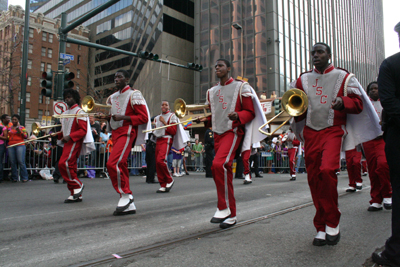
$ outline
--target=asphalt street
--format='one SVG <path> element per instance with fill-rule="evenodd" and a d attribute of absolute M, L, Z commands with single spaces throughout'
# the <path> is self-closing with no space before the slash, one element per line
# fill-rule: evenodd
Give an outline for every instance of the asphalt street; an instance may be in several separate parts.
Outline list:
<path fill-rule="evenodd" d="M 112 215 L 119 198 L 108 179 L 82 179 L 85 185 L 82 203 L 63 204 L 69 193 L 65 185 L 42 180 L 25 183 L 14 183 L 4 182 L 0 184 L 2 200 L 0 211 L 0 266 L 195 266 L 361 266 L 376 248 L 382 246 L 390 233 L 390 211 L 368 212 L 369 190 L 369 179 L 365 176 L 363 190 L 355 193 L 345 193 L 348 181 L 347 172 L 343 172 L 339 177 L 338 190 L 340 194 L 339 203 L 342 214 L 340 227 L 342 236 L 339 244 L 335 246 L 314 247 L 311 243 L 316 233 L 312 223 L 315 209 L 312 204 L 305 174 L 299 174 L 297 181 L 291 182 L 287 174 L 263 174 L 263 178 L 254 178 L 253 184 L 243 186 L 243 180 L 234 178 L 238 225 L 226 230 L 219 230 L 218 225 L 209 222 L 216 209 L 216 192 L 213 180 L 204 177 L 204 173 L 192 173 L 188 176 L 178 177 L 170 193 L 156 194 L 159 184 L 146 184 L 142 176 L 132 176 L 130 179 L 138 214 L 117 217 Z"/>

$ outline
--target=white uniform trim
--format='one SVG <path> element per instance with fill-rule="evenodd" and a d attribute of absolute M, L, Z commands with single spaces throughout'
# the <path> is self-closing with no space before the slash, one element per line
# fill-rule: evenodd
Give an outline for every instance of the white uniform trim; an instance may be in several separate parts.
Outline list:
<path fill-rule="evenodd" d="M 118 187 L 119 193 L 124 194 L 126 193 L 122 191 L 121 184 L 121 171 L 119 167 L 118 167 L 128 146 L 131 136 L 132 125 L 129 125 L 127 133 L 127 139 L 125 143 L 124 147 L 116 164 L 117 178 Z"/>

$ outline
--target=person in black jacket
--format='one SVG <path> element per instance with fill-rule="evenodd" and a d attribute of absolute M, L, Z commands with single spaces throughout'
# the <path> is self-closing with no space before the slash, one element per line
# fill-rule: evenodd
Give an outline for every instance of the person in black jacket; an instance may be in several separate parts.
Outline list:
<path fill-rule="evenodd" d="M 146 142 L 146 156 L 145 158 L 147 167 L 146 168 L 146 183 L 159 183 L 157 182 L 159 181 L 155 180 L 156 160 L 155 154 L 156 142 L 156 138 L 153 134 L 152 132 L 151 132 L 147 141 Z M 153 126 L 154 119 L 156 117 L 152 117 L 151 119 L 152 125 L 153 128 L 154 124 Z"/>
<path fill-rule="evenodd" d="M 206 175 L 205 173 L 206 178 L 213 178 L 211 170 L 212 163 L 215 155 L 214 146 L 214 139 L 213 134 L 212 127 L 211 127 L 207 129 L 205 133 L 205 157 L 206 163 L 205 161 L 206 171 Z"/>
<path fill-rule="evenodd" d="M 383 61 L 380 67 L 378 79 L 379 97 L 383 108 L 382 121 L 382 126 L 384 133 L 384 137 L 386 144 L 385 149 L 387 160 L 389 167 L 392 190 L 392 236 L 386 241 L 385 248 L 382 252 L 373 252 L 372 257 L 373 261 L 381 265 L 394 266 L 400 266 L 400 166 L 398 163 L 400 156 L 400 67 L 400 52 L 389 57 Z M 395 31 L 398 33 L 400 42 L 400 21 L 395 27 Z"/>

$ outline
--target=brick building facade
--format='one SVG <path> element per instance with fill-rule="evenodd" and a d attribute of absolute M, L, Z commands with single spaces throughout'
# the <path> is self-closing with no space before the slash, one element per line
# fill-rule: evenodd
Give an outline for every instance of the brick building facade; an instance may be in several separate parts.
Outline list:
<path fill-rule="evenodd" d="M 40 119 L 44 115 L 53 115 L 53 100 L 47 97 L 41 96 L 41 75 L 43 71 L 57 71 L 58 67 L 59 44 L 58 39 L 58 31 L 61 21 L 46 18 L 40 13 L 30 14 L 27 76 L 26 103 L 26 119 L 31 118 L 35 120 Z M 19 6 L 11 6 L 7 12 L 0 12 L 0 114 L 8 114 L 19 113 L 20 99 L 21 89 L 20 80 L 22 69 L 22 56 L 24 28 L 24 10 Z M 88 51 L 87 47 L 74 44 L 67 44 L 66 53 L 74 56 L 74 60 L 65 66 L 65 70 L 75 73 L 74 88 L 80 91 L 82 97 L 88 94 L 88 78 L 87 73 Z M 69 33 L 72 38 L 81 40 L 88 41 L 89 32 L 86 27 L 80 26 Z"/>

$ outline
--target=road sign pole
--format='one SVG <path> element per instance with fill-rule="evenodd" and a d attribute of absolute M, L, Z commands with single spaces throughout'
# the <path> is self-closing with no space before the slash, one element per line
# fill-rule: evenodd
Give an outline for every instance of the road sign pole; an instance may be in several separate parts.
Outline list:
<path fill-rule="evenodd" d="M 60 55 L 66 53 L 66 43 L 67 33 L 63 33 L 62 30 L 63 29 L 67 27 L 67 14 L 68 13 L 64 12 L 61 15 L 61 26 L 59 30 L 60 37 L 59 44 L 59 55 L 58 68 L 58 72 L 57 76 L 58 78 L 56 87 L 55 91 L 55 95 L 54 99 L 58 101 L 61 101 L 62 99 L 64 79 L 64 74 L 63 76 L 64 70 L 64 61 L 61 57 Z"/>

